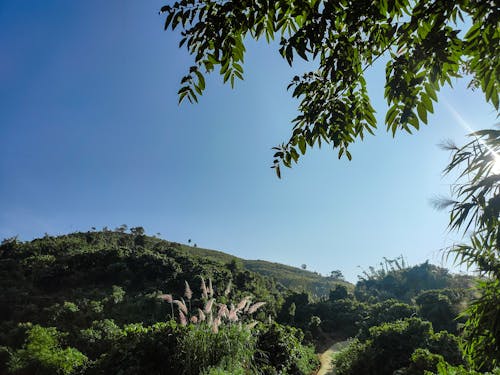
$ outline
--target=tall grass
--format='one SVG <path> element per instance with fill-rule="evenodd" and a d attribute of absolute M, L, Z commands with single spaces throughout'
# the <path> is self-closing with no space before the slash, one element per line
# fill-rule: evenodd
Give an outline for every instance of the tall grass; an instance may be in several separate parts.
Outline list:
<path fill-rule="evenodd" d="M 250 332 L 256 324 L 250 316 L 266 303 L 258 302 L 252 304 L 251 296 L 245 296 L 235 305 L 231 303 L 226 304 L 218 303 L 211 279 L 208 279 L 208 286 L 202 277 L 200 299 L 197 301 L 193 299 L 193 292 L 186 281 L 184 295 L 188 299 L 188 304 L 181 298 L 175 299 L 169 294 L 163 294 L 158 297 L 169 304 L 177 306 L 178 323 L 184 328 L 178 338 L 176 359 L 182 369 L 181 373 L 187 375 L 198 375 L 204 372 L 208 374 L 241 374 L 251 372 L 253 356 L 256 350 L 257 337 Z M 224 299 L 232 292 L 230 282 L 224 292 Z M 191 308 L 192 301 L 194 306 L 198 303 L 201 307 Z"/>
<path fill-rule="evenodd" d="M 248 370 L 251 366 L 252 361 L 255 350 L 256 339 L 249 330 L 243 329 L 237 325 L 224 325 L 215 333 L 208 325 L 192 325 L 180 340 L 179 347 L 179 365 L 182 366 L 186 375 L 199 375 L 204 369 L 215 368 L 233 373 L 242 369 Z"/>

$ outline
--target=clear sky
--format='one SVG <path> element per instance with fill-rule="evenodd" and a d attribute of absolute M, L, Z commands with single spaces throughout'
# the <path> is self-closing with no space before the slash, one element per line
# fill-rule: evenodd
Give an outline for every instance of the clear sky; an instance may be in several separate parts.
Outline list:
<path fill-rule="evenodd" d="M 453 89 L 443 90 L 429 125 L 412 135 L 399 133 L 394 140 L 386 131 L 382 121 L 376 136 L 352 146 L 353 161 L 339 160 L 328 146 L 308 153 L 294 169 L 285 169 L 281 180 L 276 179 L 272 166 L 272 147 L 288 139 L 297 104 L 285 89 L 294 73 L 277 53 L 277 45 L 249 42 L 245 63 L 245 79 L 232 90 L 215 74 L 208 79 L 206 92 L 197 105 L 176 105 L 179 82 L 192 61 L 185 51 L 177 49 L 179 34 L 163 31 L 163 17 L 157 13 L 165 1 L 100 0 L 78 1 L 57 0 L 28 2 L 0 1 L 0 239 L 17 235 L 24 241 L 48 234 L 61 234 L 93 227 L 143 226 L 149 234 L 161 233 L 161 238 L 184 243 L 190 238 L 201 247 L 217 249 L 248 259 L 263 259 L 298 266 L 305 263 L 309 269 L 325 274 L 338 268 L 353 282 L 362 269 L 378 264 L 383 257 L 392 258 L 403 254 L 412 265 L 427 259 L 439 264 L 442 249 L 458 237 L 446 231 L 448 213 L 435 211 L 428 201 L 435 196 L 449 194 L 450 179 L 443 179 L 441 173 L 450 157 L 436 145 L 447 138 L 463 143 L 466 131 L 454 111 L 473 129 L 487 128 L 496 122 L 495 114 L 480 93 L 465 89 L 467 81 L 456 81 Z M 381 121 L 386 107 L 383 97 L 383 63 L 369 72 L 370 92 Z M 299 64 L 295 71 L 305 70 L 308 64 Z"/>

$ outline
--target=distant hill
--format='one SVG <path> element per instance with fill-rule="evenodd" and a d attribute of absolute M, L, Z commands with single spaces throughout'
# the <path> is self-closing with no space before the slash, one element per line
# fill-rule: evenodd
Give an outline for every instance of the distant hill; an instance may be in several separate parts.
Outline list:
<path fill-rule="evenodd" d="M 284 286 L 296 291 L 305 291 L 319 297 L 327 296 L 332 288 L 339 284 L 345 285 L 350 291 L 355 287 L 348 282 L 323 276 L 317 273 L 291 266 L 263 260 L 246 260 L 220 251 L 181 245 L 181 249 L 193 256 L 198 257 L 204 257 L 224 263 L 231 263 L 262 275 L 272 278 Z"/>
<path fill-rule="evenodd" d="M 215 292 L 220 294 L 231 281 L 231 297 L 235 299 L 241 298 L 243 292 L 252 294 L 256 300 L 266 302 L 266 306 L 260 312 L 275 315 L 287 291 L 285 287 L 269 277 L 264 276 L 240 266 L 234 267 L 226 262 L 199 254 L 193 256 L 185 246 L 142 234 L 144 230 L 133 229 L 131 234 L 120 231 L 97 231 L 56 236 L 47 236 L 27 242 L 20 242 L 14 239 L 4 241 L 0 246 L 0 321 L 49 323 L 54 309 L 65 315 L 66 303 L 78 304 L 76 308 L 83 314 L 80 318 L 88 322 L 106 317 L 122 324 L 137 322 L 154 323 L 164 316 L 168 309 L 157 298 L 158 294 L 169 293 L 181 298 L 184 294 L 185 282 L 190 284 L 194 294 L 199 297 L 201 278 L 212 281 Z M 114 300 L 122 301 L 115 305 Z M 145 316 L 145 309 L 150 312 Z"/>

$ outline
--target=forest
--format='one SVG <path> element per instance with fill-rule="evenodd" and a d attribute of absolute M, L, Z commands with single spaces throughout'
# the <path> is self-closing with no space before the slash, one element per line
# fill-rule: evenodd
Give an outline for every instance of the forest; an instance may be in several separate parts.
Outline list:
<path fill-rule="evenodd" d="M 454 273 L 427 262 L 412 266 L 405 264 L 404 258 L 384 259 L 379 268 L 372 267 L 361 275 L 356 285 L 340 280 L 335 281 L 327 295 L 315 293 L 315 288 L 287 287 L 274 278 L 251 270 L 227 254 L 227 259 L 207 256 L 207 251 L 145 235 L 143 227 L 81 232 L 54 237 L 50 235 L 24 243 L 14 238 L 4 240 L 0 248 L 0 373 L 11 374 L 313 374 L 319 369 L 318 353 L 334 342 L 345 342 L 344 348 L 333 356 L 336 374 L 466 374 L 495 372 L 498 354 L 476 367 L 463 351 L 464 329 L 467 318 L 466 308 L 476 296 L 473 287 L 481 277 Z M 295 278 L 306 278 L 309 272 L 297 268 Z"/>

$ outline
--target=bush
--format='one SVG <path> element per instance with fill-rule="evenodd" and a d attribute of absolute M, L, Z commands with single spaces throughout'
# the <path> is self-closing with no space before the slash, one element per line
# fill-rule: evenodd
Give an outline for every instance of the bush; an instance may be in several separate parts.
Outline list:
<path fill-rule="evenodd" d="M 455 320 L 457 313 L 452 300 L 445 294 L 446 290 L 429 290 L 421 293 L 416 299 L 416 303 L 419 307 L 419 314 L 426 320 L 432 322 L 434 328 L 438 331 L 443 330 L 447 330 L 454 333 L 457 331 L 457 323 Z"/>
<path fill-rule="evenodd" d="M 13 373 L 34 373 L 38 375 L 44 375 L 61 374 L 66 375 L 74 373 L 75 369 L 84 365 L 87 361 L 87 357 L 77 350 L 73 348 L 68 348 L 62 349 L 59 344 L 60 334 L 55 328 L 45 328 L 35 324 L 28 332 L 28 337 L 24 347 L 13 353 L 8 364 L 9 371 Z"/>
<path fill-rule="evenodd" d="M 268 326 L 259 326 L 259 334 L 257 342 L 257 352 L 258 356 L 256 365 L 262 370 L 263 374 L 270 375 L 278 374 L 305 375 L 309 374 L 319 366 L 319 361 L 312 347 L 302 345 L 303 335 L 299 329 L 274 323 Z"/>
<path fill-rule="evenodd" d="M 436 375 L 500 375 L 500 368 L 497 367 L 490 372 L 486 372 L 484 373 L 475 371 L 470 369 L 463 366 L 453 366 L 445 362 L 440 362 L 437 366 L 437 370 Z"/>
<path fill-rule="evenodd" d="M 437 364 L 443 361 L 443 357 L 432 353 L 426 349 L 418 349 L 411 355 L 411 362 L 409 367 L 398 370 L 393 375 L 422 375 L 429 371 L 436 371 Z"/>
<path fill-rule="evenodd" d="M 335 357 L 337 375 L 381 375 L 392 374 L 398 370 L 402 371 L 411 368 L 415 370 L 420 366 L 432 368 L 442 356 L 445 360 L 459 364 L 463 363 L 460 352 L 457 338 L 451 334 L 444 332 L 433 334 L 431 323 L 423 321 L 417 318 L 411 318 L 405 320 L 393 322 L 370 328 L 366 341 L 355 340 Z M 421 348 L 427 350 L 417 350 Z M 419 374 L 424 374 L 422 370 Z"/>
<path fill-rule="evenodd" d="M 117 340 L 118 340 L 125 335 L 124 331 L 112 320 L 108 319 L 103 319 L 105 320 L 94 321 L 91 327 L 87 329 L 81 330 L 76 341 L 78 349 L 82 351 L 92 359 L 95 359 L 104 353 L 110 352 Z"/>
<path fill-rule="evenodd" d="M 231 373 L 235 373 L 239 369 L 243 368 L 247 369 L 250 367 L 255 348 L 255 338 L 249 330 L 238 325 L 221 325 L 218 332 L 214 333 L 209 325 L 190 325 L 185 331 L 179 341 L 177 353 L 177 363 L 181 364 L 185 374 L 198 375 L 204 370 L 215 366 Z"/>
<path fill-rule="evenodd" d="M 177 344 L 183 328 L 172 321 L 167 323 L 159 323 L 149 327 L 145 327 L 141 324 L 133 324 L 125 326 L 122 333 L 111 346 L 111 350 L 106 355 L 101 357 L 89 371 L 88 374 L 100 374 L 104 375 L 118 373 L 125 375 L 140 375 L 155 374 L 159 375 L 178 374 L 180 365 L 176 362 Z"/>

